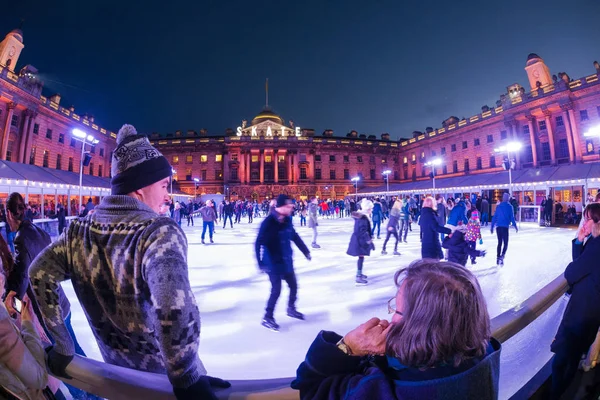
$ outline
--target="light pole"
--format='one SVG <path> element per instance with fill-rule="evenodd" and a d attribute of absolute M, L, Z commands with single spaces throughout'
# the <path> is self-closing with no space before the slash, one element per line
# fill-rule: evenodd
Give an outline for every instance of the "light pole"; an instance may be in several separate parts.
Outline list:
<path fill-rule="evenodd" d="M 194 197 L 194 201 L 198 200 L 197 199 L 197 188 L 199 181 L 198 177 L 193 179 L 195 183 L 195 189 L 194 193 L 195 193 Z"/>
<path fill-rule="evenodd" d="M 355 203 L 357 203 L 357 198 L 358 186 L 358 182 L 360 179 L 360 177 L 358 176 L 351 178 L 351 180 L 353 183 L 356 189 L 355 196 Z"/>
<path fill-rule="evenodd" d="M 431 166 L 432 168 L 432 175 L 433 189 L 435 189 L 435 172 L 436 166 L 437 166 L 441 165 L 442 161 L 440 158 L 437 158 L 423 164 L 426 166 Z"/>
<path fill-rule="evenodd" d="M 82 201 L 82 185 L 83 167 L 85 151 L 85 145 L 89 143 L 89 144 L 94 145 L 100 142 L 92 136 L 87 134 L 83 131 L 77 128 L 72 129 L 72 134 L 74 138 L 82 143 L 81 157 L 80 161 L 79 184 L 79 205 L 78 216 L 81 211 Z"/>
<path fill-rule="evenodd" d="M 515 153 L 521 149 L 522 145 L 520 142 L 510 142 L 505 145 L 495 149 L 495 153 L 506 153 L 507 159 L 503 163 L 504 168 L 508 170 L 509 176 L 509 195 L 512 196 L 512 168 L 514 167 L 514 163 L 510 157 L 510 152 Z"/>
<path fill-rule="evenodd" d="M 171 197 L 172 202 L 173 200 L 173 175 L 176 174 L 176 170 L 172 168 L 172 175 L 170 185 Z"/>
<path fill-rule="evenodd" d="M 389 174 L 393 173 L 392 172 L 391 170 L 386 170 L 381 173 L 385 176 L 386 184 L 386 202 L 388 201 L 389 191 Z"/>

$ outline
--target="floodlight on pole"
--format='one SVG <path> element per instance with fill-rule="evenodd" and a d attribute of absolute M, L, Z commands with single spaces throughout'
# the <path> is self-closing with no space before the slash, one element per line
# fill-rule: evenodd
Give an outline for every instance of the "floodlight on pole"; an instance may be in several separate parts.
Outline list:
<path fill-rule="evenodd" d="M 171 199 L 173 202 L 173 175 L 175 175 L 177 171 L 176 170 L 172 168 L 172 173 L 170 185 L 171 187 Z"/>
<path fill-rule="evenodd" d="M 85 151 L 85 145 L 87 144 L 94 145 L 100 142 L 92 135 L 89 135 L 81 129 L 75 128 L 71 130 L 74 138 L 82 143 L 81 157 L 80 161 L 79 184 L 79 207 L 78 216 L 81 211 L 82 201 L 82 187 L 83 167 Z"/>
<path fill-rule="evenodd" d="M 600 125 L 592 127 L 586 132 L 584 134 L 585 137 L 600 137 Z"/>
<path fill-rule="evenodd" d="M 392 171 L 388 169 L 389 170 L 385 170 L 381 173 L 385 176 L 386 184 L 386 201 L 388 200 L 389 188 L 389 176 L 392 172 Z"/>
<path fill-rule="evenodd" d="M 194 182 L 195 182 L 194 187 L 195 185 L 195 189 L 194 193 L 195 193 L 194 197 L 194 201 L 196 201 L 197 193 L 197 186 L 199 182 L 199 179 L 197 178 L 193 178 Z"/>
<path fill-rule="evenodd" d="M 442 160 L 440 158 L 436 158 L 432 160 L 425 163 L 424 165 L 427 166 L 431 166 L 432 168 L 432 179 L 433 189 L 435 189 L 435 167 L 440 165 L 442 164 Z"/>
<path fill-rule="evenodd" d="M 516 153 L 522 148 L 522 144 L 519 142 L 510 142 L 505 145 L 495 149 L 494 151 L 497 153 L 506 153 L 507 159 L 507 164 L 503 163 L 503 164 L 508 171 L 509 175 L 509 193 L 512 197 L 512 175 L 513 163 L 510 157 L 510 153 Z"/>
<path fill-rule="evenodd" d="M 358 183 L 360 181 L 360 177 L 358 176 L 351 178 L 351 182 L 352 181 L 354 185 L 356 190 L 355 195 L 355 202 L 357 202 Z"/>

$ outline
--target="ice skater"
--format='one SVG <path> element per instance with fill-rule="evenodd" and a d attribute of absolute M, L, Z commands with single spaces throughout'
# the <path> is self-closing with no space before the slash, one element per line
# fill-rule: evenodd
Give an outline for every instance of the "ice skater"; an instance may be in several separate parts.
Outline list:
<path fill-rule="evenodd" d="M 308 206 L 308 217 L 309 215 L 308 227 L 312 229 L 313 233 L 312 244 L 310 245 L 314 248 L 320 248 L 320 245 L 317 244 L 317 238 L 318 234 L 317 230 L 318 224 L 318 212 L 319 208 L 318 201 L 316 197 L 311 199 L 311 200 Z"/>
<path fill-rule="evenodd" d="M 485 250 L 480 251 L 470 246 L 470 244 L 465 239 L 465 235 L 467 231 L 467 227 L 460 222 L 456 228 L 449 236 L 445 238 L 442 244 L 443 247 L 448 250 L 448 261 L 457 263 L 465 267 L 469 256 L 472 260 L 476 257 L 483 257 L 487 254 Z"/>
<path fill-rule="evenodd" d="M 383 244 L 383 248 L 381 254 L 383 255 L 387 254 L 386 250 L 386 246 L 390 238 L 390 236 L 394 236 L 396 240 L 394 248 L 394 255 L 401 255 L 401 253 L 397 251 L 399 240 L 398 224 L 401 217 L 401 211 L 402 203 L 396 199 L 389 215 L 389 220 L 387 226 L 387 233 L 386 238 Z"/>
<path fill-rule="evenodd" d="M 347 252 L 348 256 L 358 256 L 356 277 L 355 281 L 356 285 L 368 285 L 367 276 L 362 273 L 364 261 L 364 257 L 370 255 L 370 251 L 375 250 L 375 247 L 373 241 L 370 218 L 373 208 L 373 204 L 370 200 L 363 198 L 360 203 L 360 210 L 352 213 L 355 222 L 354 226 L 354 230 L 352 234 Z"/>
<path fill-rule="evenodd" d="M 294 206 L 291 200 L 287 195 L 282 194 L 277 197 L 274 209 L 261 224 L 258 236 L 255 245 L 255 250 L 259 268 L 268 274 L 271 284 L 271 291 L 266 308 L 266 312 L 261 324 L 270 330 L 278 331 L 279 327 L 274 318 L 274 309 L 281 292 L 282 279 L 286 281 L 290 290 L 287 312 L 288 317 L 304 320 L 304 315 L 296 310 L 295 304 L 297 299 L 297 282 L 293 265 L 293 257 L 291 244 L 292 240 L 307 259 L 311 260 L 310 251 L 292 226 L 291 216 Z"/>
<path fill-rule="evenodd" d="M 509 229 L 510 225 L 513 225 L 517 233 L 519 231 L 514 218 L 514 211 L 513 206 L 509 203 L 510 197 L 509 193 L 504 193 L 502 200 L 497 206 L 492 219 L 491 229 L 491 233 L 494 234 L 494 227 L 496 227 L 498 241 L 497 250 L 497 266 L 504 266 L 504 258 L 507 250 L 509 237 Z"/>
<path fill-rule="evenodd" d="M 479 219 L 479 214 L 477 210 L 475 210 L 471 213 L 471 217 L 468 222 L 466 228 L 465 239 L 469 245 L 471 249 L 475 250 L 477 242 L 478 241 L 483 244 L 481 233 L 481 225 Z M 471 256 L 471 265 L 476 264 L 475 256 Z"/>

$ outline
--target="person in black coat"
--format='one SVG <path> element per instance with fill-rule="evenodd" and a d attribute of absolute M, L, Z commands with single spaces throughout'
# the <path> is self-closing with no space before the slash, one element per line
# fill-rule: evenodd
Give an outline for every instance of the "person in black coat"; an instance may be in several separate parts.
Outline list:
<path fill-rule="evenodd" d="M 363 198 L 360 204 L 361 210 L 351 214 L 355 221 L 354 230 L 352 234 L 347 252 L 348 256 L 358 256 L 356 279 L 355 281 L 357 285 L 365 285 L 368 283 L 367 276 L 362 274 L 363 265 L 365 256 L 369 256 L 371 250 L 375 250 L 369 216 L 372 214 L 374 204 L 369 200 Z"/>
<path fill-rule="evenodd" d="M 584 211 L 585 222 L 578 231 L 577 238 L 572 241 L 572 252 L 573 260 L 566 268 L 564 276 L 570 287 L 571 295 L 556 335 L 550 350 L 555 353 L 552 366 L 552 397 L 558 399 L 570 384 L 577 370 L 582 354 L 586 353 L 594 341 L 600 325 L 600 308 L 596 305 L 600 304 L 600 270 L 597 263 L 600 258 L 600 204 L 594 203 L 588 205 Z"/>
<path fill-rule="evenodd" d="M 227 220 L 228 218 L 230 223 L 231 228 L 233 228 L 233 223 L 232 218 L 234 211 L 234 207 L 233 203 L 228 200 L 226 200 L 223 209 L 224 216 L 224 220 L 223 229 L 225 229 L 225 228 Z"/>
<path fill-rule="evenodd" d="M 289 286 L 290 292 L 287 311 L 287 315 L 293 318 L 304 320 L 304 315 L 296 310 L 295 304 L 297 297 L 297 283 L 293 265 L 293 256 L 291 241 L 293 241 L 307 259 L 311 260 L 310 251 L 293 227 L 290 215 L 293 211 L 294 206 L 288 196 L 282 194 L 278 196 L 276 206 L 261 224 L 258 236 L 255 245 L 255 250 L 259 268 L 268 274 L 271 284 L 271 292 L 267 304 L 265 316 L 262 321 L 262 325 L 274 331 L 278 331 L 279 327 L 274 318 L 274 310 L 281 291 L 281 279 L 285 280 Z"/>
<path fill-rule="evenodd" d="M 57 206 L 57 210 L 56 214 L 52 217 L 50 218 L 55 219 L 57 219 L 58 225 L 58 235 L 62 234 L 62 233 L 66 226 L 66 213 L 64 208 L 60 202 Z"/>
<path fill-rule="evenodd" d="M 443 248 L 448 249 L 448 261 L 456 263 L 465 266 L 469 257 L 483 257 L 486 253 L 484 249 L 480 251 L 470 247 L 468 242 L 464 239 L 464 234 L 466 231 L 466 226 L 461 223 L 459 224 L 454 232 L 444 239 L 442 244 Z"/>
<path fill-rule="evenodd" d="M 419 223 L 421 229 L 422 243 L 421 253 L 423 258 L 427 258 L 439 260 L 443 257 L 438 233 L 450 234 L 451 230 L 440 225 L 439 224 L 436 219 L 437 215 L 433 207 L 435 207 L 435 200 L 431 197 L 427 197 L 423 202 Z"/>

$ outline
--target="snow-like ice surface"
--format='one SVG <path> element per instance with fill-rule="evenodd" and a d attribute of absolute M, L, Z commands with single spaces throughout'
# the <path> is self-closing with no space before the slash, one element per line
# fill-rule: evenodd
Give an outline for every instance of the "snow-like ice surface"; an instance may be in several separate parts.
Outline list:
<path fill-rule="evenodd" d="M 386 301 L 395 294 L 393 276 L 396 270 L 421 256 L 418 227 L 415 223 L 406 243 L 399 244 L 400 256 L 392 256 L 394 238 L 387 245 L 388 256 L 380 254 L 385 235 L 375 241 L 376 251 L 365 262 L 363 273 L 369 276 L 369 286 L 356 287 L 354 282 L 356 259 L 345 254 L 353 226 L 353 218 L 320 219 L 318 242 L 323 248 L 312 249 L 312 261 L 308 261 L 295 248 L 295 266 L 299 287 L 298 310 L 306 314 L 306 322 L 286 317 L 288 291 L 285 282 L 274 317 L 281 326 L 281 332 L 271 332 L 260 325 L 270 288 L 268 276 L 258 271 L 254 253 L 254 242 L 262 217 L 249 225 L 246 220 L 230 229 L 217 226 L 213 244 L 201 245 L 202 222 L 197 218 L 195 227 L 183 227 L 189 242 L 188 260 L 190 280 L 202 317 L 200 356 L 211 375 L 232 379 L 261 379 L 293 376 L 315 336 L 322 329 L 345 333 L 372 317 L 388 318 Z M 478 278 L 483 289 L 491 318 L 523 301 L 559 275 L 571 260 L 571 240 L 575 234 L 574 230 L 538 227 L 523 223 L 518 234 L 511 228 L 509 246 L 503 269 L 495 268 L 496 235 L 491 235 L 488 227 L 482 229 L 484 244 L 477 247 L 488 249 L 488 255 L 471 268 Z M 65 281 L 64 287 L 72 303 L 72 320 L 79 342 L 89 357 L 102 360 L 95 341 L 70 283 Z M 299 226 L 299 218 L 294 218 L 295 227 L 307 245 L 311 243 L 312 229 Z M 538 343 L 542 352 L 547 352 L 554 332 L 548 332 L 544 343 Z"/>

